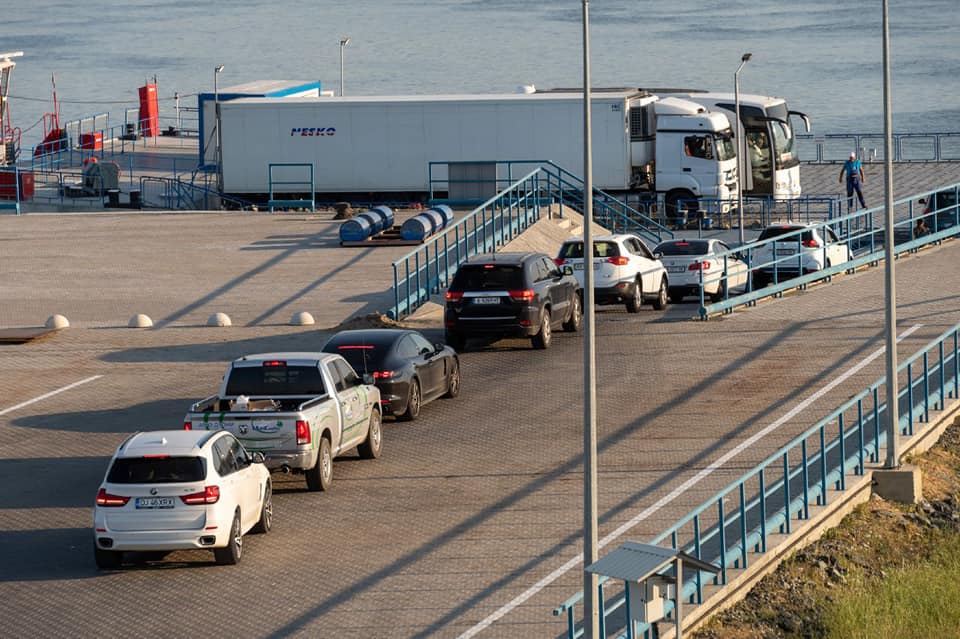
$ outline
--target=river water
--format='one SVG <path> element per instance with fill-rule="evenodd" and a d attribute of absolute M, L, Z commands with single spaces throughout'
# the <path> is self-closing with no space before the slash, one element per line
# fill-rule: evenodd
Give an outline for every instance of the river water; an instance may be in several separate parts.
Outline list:
<path fill-rule="evenodd" d="M 220 87 L 264 79 L 321 81 L 325 88 L 339 90 L 340 37 L 352 38 L 344 53 L 344 86 L 347 95 L 513 92 L 522 83 L 541 87 L 580 86 L 582 77 L 582 3 L 578 0 L 354 0 L 339 2 L 309 0 L 113 1 L 19 0 L 0 8 L 0 51 L 24 50 L 13 76 L 10 101 L 14 123 L 25 130 L 24 147 L 38 143 L 42 127 L 34 124 L 51 105 L 51 74 L 55 72 L 63 120 L 136 105 L 136 88 L 156 75 L 163 109 L 172 107 L 172 96 L 213 90 L 213 67 L 224 64 Z M 791 108 L 809 113 L 815 133 L 883 131 L 881 1 L 839 4 L 833 0 L 646 0 L 594 0 L 590 5 L 593 86 L 691 87 L 732 92 L 734 72 L 744 51 L 754 55 L 741 73 L 741 91 L 786 97 Z M 960 131 L 960 22 L 955 19 L 957 0 L 892 0 L 890 4 L 894 127 L 896 131 Z"/>

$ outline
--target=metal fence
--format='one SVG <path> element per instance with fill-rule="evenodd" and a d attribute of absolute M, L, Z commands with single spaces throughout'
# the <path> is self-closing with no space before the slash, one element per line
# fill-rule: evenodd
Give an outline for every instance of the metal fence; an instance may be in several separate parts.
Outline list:
<path fill-rule="evenodd" d="M 838 133 L 821 135 L 801 134 L 796 135 L 796 147 L 798 156 L 802 158 L 804 163 L 817 164 L 843 163 L 851 151 L 855 151 L 863 162 L 882 162 L 884 158 L 884 135 L 877 133 Z M 894 162 L 960 162 L 960 133 L 901 133 L 892 135 L 892 153 Z"/>
<path fill-rule="evenodd" d="M 881 378 L 724 488 L 649 542 L 687 552 L 720 568 L 717 576 L 697 572 L 684 582 L 681 596 L 692 604 L 703 604 L 705 584 L 726 585 L 731 570 L 745 570 L 758 555 L 767 552 L 771 534 L 791 534 L 793 522 L 809 520 L 812 508 L 824 507 L 836 492 L 846 491 L 848 478 L 864 475 L 867 463 L 878 463 L 887 435 L 880 430 L 886 415 L 885 378 Z M 930 424 L 932 411 L 945 411 L 960 395 L 960 323 L 898 366 L 899 433 L 908 438 L 920 430 L 919 425 Z M 602 579 L 598 599 L 601 618 L 606 626 L 613 612 L 625 605 L 621 583 Z M 584 634 L 576 622 L 576 606 L 584 598 L 581 591 L 554 610 L 554 615 L 567 617 L 567 637 L 574 639 Z M 630 637 L 650 627 L 642 624 L 618 636 Z"/>
<path fill-rule="evenodd" d="M 169 210 L 252 210 L 253 203 L 231 196 L 226 196 L 213 189 L 184 181 L 176 178 L 140 177 L 140 207 L 145 208 L 155 208 Z"/>

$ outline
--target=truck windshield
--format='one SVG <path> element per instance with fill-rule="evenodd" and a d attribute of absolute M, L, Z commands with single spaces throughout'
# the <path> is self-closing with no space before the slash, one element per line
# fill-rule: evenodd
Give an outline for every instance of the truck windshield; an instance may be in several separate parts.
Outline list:
<path fill-rule="evenodd" d="M 225 392 L 227 396 L 237 396 L 241 395 L 266 397 L 285 396 L 318 396 L 326 393 L 319 368 L 315 366 L 257 365 L 255 366 L 236 366 L 230 371 Z"/>
<path fill-rule="evenodd" d="M 766 108 L 766 116 L 773 119 L 769 120 L 776 156 L 776 166 L 778 170 L 790 168 L 799 164 L 799 160 L 794 151 L 794 134 L 789 121 L 788 111 L 785 102 Z"/>
<path fill-rule="evenodd" d="M 728 130 L 727 132 L 719 133 L 715 135 L 715 139 L 718 157 L 720 161 L 730 160 L 736 158 L 736 148 L 731 134 Z"/>

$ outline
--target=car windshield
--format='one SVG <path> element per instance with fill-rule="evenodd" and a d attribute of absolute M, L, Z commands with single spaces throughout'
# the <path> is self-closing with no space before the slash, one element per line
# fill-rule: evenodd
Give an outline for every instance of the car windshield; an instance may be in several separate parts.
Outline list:
<path fill-rule="evenodd" d="M 665 256 L 696 256 L 705 255 L 708 251 L 709 243 L 704 241 L 693 240 L 691 241 L 685 241 L 665 242 L 657 246 L 654 250 L 655 253 L 659 253 Z"/>
<path fill-rule="evenodd" d="M 779 226 L 769 227 L 763 230 L 758 239 L 760 241 L 778 237 L 798 231 L 805 227 L 791 226 L 787 225 L 785 226 Z M 811 230 L 807 229 L 803 233 L 790 236 L 782 241 L 808 241 L 813 239 L 813 235 Z"/>
<path fill-rule="evenodd" d="M 286 366 L 284 362 L 265 362 L 264 365 L 246 366 L 235 366 L 230 372 L 225 395 L 232 396 L 246 395 L 251 396 L 275 396 L 294 395 L 317 396 L 326 393 L 320 371 L 317 366 Z"/>
<path fill-rule="evenodd" d="M 200 457 L 120 457 L 115 460 L 106 478 L 109 483 L 128 484 L 175 483 L 203 481 L 206 477 L 206 467 L 205 460 Z"/>
<path fill-rule="evenodd" d="M 482 290 L 516 290 L 525 288 L 523 284 L 523 271 L 518 265 L 485 264 L 468 264 L 460 267 L 451 285 L 451 290 L 463 291 Z"/>
<path fill-rule="evenodd" d="M 619 247 L 615 242 L 603 241 L 593 243 L 593 254 L 595 258 L 599 258 L 616 257 L 620 255 Z M 569 259 L 583 259 L 584 247 L 583 242 L 567 242 L 562 245 L 559 256 L 560 258 Z"/>

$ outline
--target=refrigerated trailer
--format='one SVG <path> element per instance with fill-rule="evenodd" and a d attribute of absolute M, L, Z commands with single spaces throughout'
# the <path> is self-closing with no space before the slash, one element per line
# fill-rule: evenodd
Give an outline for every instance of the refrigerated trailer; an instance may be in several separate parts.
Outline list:
<path fill-rule="evenodd" d="M 268 193 L 270 163 L 312 165 L 317 194 L 414 195 L 429 193 L 429 163 L 493 163 L 511 160 L 548 160 L 582 178 L 583 174 L 583 100 L 581 92 L 548 92 L 486 95 L 377 96 L 264 99 L 237 99 L 221 104 L 223 191 L 246 195 Z M 634 89 L 595 93 L 591 102 L 594 186 L 611 192 L 642 191 L 663 195 L 669 205 L 679 200 L 703 197 L 729 199 L 737 192 L 736 158 L 730 122 L 724 114 L 682 99 L 660 97 Z M 433 165 L 433 180 L 446 180 L 446 164 Z"/>

